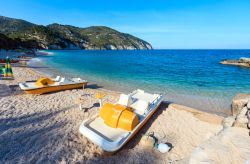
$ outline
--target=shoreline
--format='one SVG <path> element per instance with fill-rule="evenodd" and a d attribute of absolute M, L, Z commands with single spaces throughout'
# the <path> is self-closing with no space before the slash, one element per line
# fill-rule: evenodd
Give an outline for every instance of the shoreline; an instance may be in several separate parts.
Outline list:
<path fill-rule="evenodd" d="M 196 95 L 191 95 L 187 93 L 178 93 L 171 89 L 170 90 L 171 92 L 166 93 L 162 94 L 164 95 L 164 100 L 167 101 L 180 104 L 185 106 L 189 106 L 193 108 L 200 109 L 198 110 L 202 111 L 223 116 L 228 116 L 230 113 L 230 103 L 231 99 L 222 97 L 217 98 L 217 97 L 204 96 Z M 46 64 L 43 63 L 43 61 L 39 61 L 39 63 L 42 63 L 41 69 L 38 65 L 38 68 L 34 68 L 38 61 L 33 62 L 31 58 L 31 63 L 32 69 L 40 73 L 50 77 L 53 76 L 59 75 L 63 76 L 70 77 L 73 75 L 69 73 L 64 73 L 61 71 L 55 68 L 51 67 Z M 108 82 L 103 81 L 101 84 L 100 81 L 96 80 L 90 80 L 86 78 L 90 83 L 99 87 L 106 90 L 113 91 L 121 93 L 129 93 L 132 91 L 130 86 L 118 87 L 114 86 Z M 84 75 L 79 77 L 84 78 Z M 40 56 L 32 58 L 35 59 Z M 131 87 L 134 89 L 136 89 L 136 87 Z M 149 92 L 153 92 L 150 89 Z M 45 66 L 47 68 L 42 68 Z"/>
<path fill-rule="evenodd" d="M 98 85 L 98 82 L 92 81 L 91 82 L 90 80 L 89 85 L 94 86 L 100 90 L 109 92 L 113 92 L 121 94 L 121 93 L 125 93 L 127 94 L 131 92 L 132 91 L 126 90 L 127 91 L 123 90 L 115 89 L 115 87 L 111 88 L 104 86 L 106 85 L 102 86 Z M 198 109 L 194 107 L 192 107 L 192 103 L 188 106 L 191 108 L 194 108 L 200 111 L 201 112 L 210 113 L 208 114 L 213 114 L 225 117 L 230 115 L 231 113 L 230 109 L 227 109 L 222 112 L 223 111 L 219 111 L 213 110 L 215 111 Z M 44 72 L 46 71 L 39 71 L 38 69 L 34 68 L 29 68 L 33 71 L 38 73 L 42 76 L 52 77 L 54 75 Z M 195 100 L 200 99 L 206 101 L 204 100 L 208 98 L 207 97 L 203 97 L 197 96 L 193 95 L 195 96 L 190 96 L 190 100 L 193 99 Z M 189 105 L 186 105 L 172 101 L 167 100 L 167 98 L 165 95 L 164 101 L 167 102 L 172 103 L 176 103 L 183 106 L 187 106 Z M 186 97 L 186 95 L 179 94 L 181 95 L 178 96 L 181 96 Z M 58 72 L 60 72 L 59 70 Z M 172 99 L 174 99 L 173 97 Z M 214 99 L 216 99 L 215 97 Z"/>
<path fill-rule="evenodd" d="M 103 87 L 105 86 L 100 86 L 95 82 L 91 81 L 93 82 L 90 82 L 86 79 L 84 79 L 88 81 L 88 85 L 87 88 L 89 85 L 91 89 L 93 85 L 93 88 L 99 90 L 109 92 L 111 92 L 119 94 L 124 93 L 122 92 L 117 90 L 113 90 Z M 38 74 L 42 77 L 53 77 L 54 75 L 41 71 L 37 70 L 39 69 L 33 68 L 28 67 L 29 69 Z"/>

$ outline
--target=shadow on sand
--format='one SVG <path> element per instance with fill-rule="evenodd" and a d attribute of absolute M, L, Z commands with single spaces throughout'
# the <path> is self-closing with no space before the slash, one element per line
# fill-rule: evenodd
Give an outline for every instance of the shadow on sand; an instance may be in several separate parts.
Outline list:
<path fill-rule="evenodd" d="M 100 86 L 96 84 L 86 84 L 88 85 L 84 88 L 96 89 L 103 88 L 103 86 Z"/>
<path fill-rule="evenodd" d="M 0 84 L 0 97 L 3 97 L 12 95 L 16 95 L 23 94 L 23 92 L 19 87 L 18 85 L 10 85 Z"/>
<path fill-rule="evenodd" d="M 9 86 L 4 84 L 0 84 L 0 97 L 4 97 L 9 96 L 12 94 L 11 90 Z"/>
<path fill-rule="evenodd" d="M 11 90 L 11 94 L 14 95 L 19 95 L 24 93 L 20 88 L 18 85 L 9 85 L 9 87 Z"/>
<path fill-rule="evenodd" d="M 65 124 L 64 120 L 57 122 L 51 123 L 51 120 L 59 114 L 68 110 L 72 109 L 76 105 L 70 106 L 54 112 L 47 112 L 45 113 L 41 112 L 22 116 L 13 118 L 4 118 L 0 119 L 0 163 L 9 163 L 7 162 L 14 163 L 35 163 L 38 158 L 47 159 L 43 156 L 38 155 L 43 151 L 47 151 L 47 146 L 51 147 L 54 144 L 58 142 L 63 135 L 57 130 L 66 125 Z M 47 162 L 52 160 L 48 158 Z"/>
<path fill-rule="evenodd" d="M 138 144 L 139 144 L 140 141 L 142 137 L 148 130 L 154 122 L 162 113 L 162 112 L 166 110 L 171 103 L 172 102 L 163 101 L 165 102 L 162 102 L 158 109 L 152 116 L 148 121 L 142 128 L 122 149 L 124 150 L 128 149 L 132 149 Z M 119 152 L 120 151 L 116 152 L 119 153 Z"/>
<path fill-rule="evenodd" d="M 95 103 L 90 107 L 83 108 L 81 109 L 85 112 L 87 112 L 93 108 L 98 107 L 100 107 L 100 104 L 99 103 Z"/>
<path fill-rule="evenodd" d="M 31 124 L 36 124 L 45 120 L 50 119 L 50 118 L 55 116 L 62 112 L 64 112 L 74 107 L 76 107 L 76 105 L 72 105 L 72 106 L 65 108 L 62 109 L 51 113 L 35 113 L 18 117 L 4 118 L 0 119 L 0 134 L 5 131 L 12 128 L 17 128 Z"/>

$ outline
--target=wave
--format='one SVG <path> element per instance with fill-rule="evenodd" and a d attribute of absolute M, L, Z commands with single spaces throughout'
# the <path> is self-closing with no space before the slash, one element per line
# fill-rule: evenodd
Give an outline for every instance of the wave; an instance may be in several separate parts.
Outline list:
<path fill-rule="evenodd" d="M 43 50 L 41 50 L 37 52 L 40 53 L 48 55 L 53 55 L 55 53 Z"/>
<path fill-rule="evenodd" d="M 30 66 L 36 66 L 41 64 L 42 62 L 43 64 L 43 60 L 40 58 L 33 58 L 26 63 Z"/>
<path fill-rule="evenodd" d="M 33 59 L 29 60 L 29 62 L 41 62 L 43 60 L 39 58 L 31 58 Z"/>

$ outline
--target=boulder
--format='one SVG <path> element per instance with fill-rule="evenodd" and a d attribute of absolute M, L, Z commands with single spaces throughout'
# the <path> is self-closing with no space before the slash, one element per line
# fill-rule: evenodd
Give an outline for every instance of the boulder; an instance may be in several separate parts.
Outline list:
<path fill-rule="evenodd" d="M 247 116 L 246 115 L 239 117 L 240 116 L 239 114 L 236 118 L 236 120 L 233 125 L 235 127 L 247 128 L 247 125 L 249 121 L 248 120 Z"/>
<path fill-rule="evenodd" d="M 245 117 L 238 117 L 236 120 L 236 122 L 240 123 L 244 123 L 247 124 L 248 123 L 248 119 L 247 116 L 243 116 Z"/>
<path fill-rule="evenodd" d="M 238 122 L 236 121 L 233 126 L 234 127 L 243 128 L 247 129 L 248 127 L 247 123 Z"/>
<path fill-rule="evenodd" d="M 242 57 L 241 57 L 239 61 L 243 63 L 250 63 L 250 58 Z"/>
<path fill-rule="evenodd" d="M 246 107 L 247 106 L 243 107 L 239 114 L 236 116 L 236 120 L 233 125 L 235 127 L 247 128 L 247 125 L 249 121 L 247 117 L 248 108 Z"/>
<path fill-rule="evenodd" d="M 234 116 L 238 115 L 245 105 L 247 105 L 248 101 L 249 103 L 250 98 L 250 94 L 238 94 L 233 98 L 232 105 L 232 113 Z"/>
<path fill-rule="evenodd" d="M 223 124 L 222 122 L 224 128 L 231 127 L 232 127 L 234 123 L 236 118 L 233 116 L 229 116 L 231 117 L 227 117 L 223 120 Z"/>
<path fill-rule="evenodd" d="M 246 106 L 242 108 L 242 109 L 237 116 L 237 118 L 245 117 L 247 113 L 248 109 Z"/>
<path fill-rule="evenodd" d="M 247 104 L 247 108 L 250 109 L 250 99 Z"/>
<path fill-rule="evenodd" d="M 250 130 L 250 111 L 249 109 L 247 113 L 248 123 L 248 127 Z"/>
<path fill-rule="evenodd" d="M 208 140 L 202 143 L 201 145 L 194 149 L 192 153 L 190 158 L 189 163 L 195 164 L 202 163 L 246 163 L 250 162 L 250 147 L 249 130 L 241 128 L 234 127 L 230 127 L 223 130 L 219 135 L 212 137 Z"/>

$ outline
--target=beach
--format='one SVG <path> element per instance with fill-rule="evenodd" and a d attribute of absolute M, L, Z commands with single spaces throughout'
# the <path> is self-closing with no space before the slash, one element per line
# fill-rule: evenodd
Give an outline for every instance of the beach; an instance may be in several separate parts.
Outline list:
<path fill-rule="evenodd" d="M 0 164 L 250 164 L 250 79 L 250 27 L 249 1 L 161 1 L 149 1 L 145 3 L 138 1 L 110 1 L 102 3 L 98 1 L 44 1 L 40 0 L 34 1 L 9 0 L 1 2 L 0 11 Z"/>
<path fill-rule="evenodd" d="M 94 144 L 77 131 L 82 121 L 98 113 L 98 100 L 94 98 L 96 93 L 103 92 L 106 94 L 104 102 L 114 102 L 118 100 L 120 93 L 111 91 L 96 87 L 96 85 L 91 85 L 85 89 L 73 90 L 41 95 L 31 95 L 22 93 L 17 85 L 20 82 L 37 79 L 39 77 L 44 76 L 30 68 L 22 67 L 14 67 L 13 69 L 15 80 L 0 80 L 0 87 L 1 93 L 0 102 L 0 163 L 7 163 L 74 163 L 78 162 L 83 163 L 115 163 L 119 162 L 126 163 L 165 163 L 172 162 L 177 163 L 188 162 L 194 149 L 202 143 L 213 136 L 215 136 L 223 129 L 222 122 L 224 118 L 216 115 L 203 112 L 177 104 L 162 103 L 158 110 L 149 121 L 135 137 L 117 153 L 111 156 L 103 152 Z M 171 151 L 165 154 L 162 154 L 156 150 L 152 149 L 146 149 L 139 143 L 142 135 L 153 131 L 162 143 L 170 143 L 173 147 Z M 80 94 L 85 95 L 86 100 L 83 104 L 83 110 L 80 110 L 76 101 Z"/>

